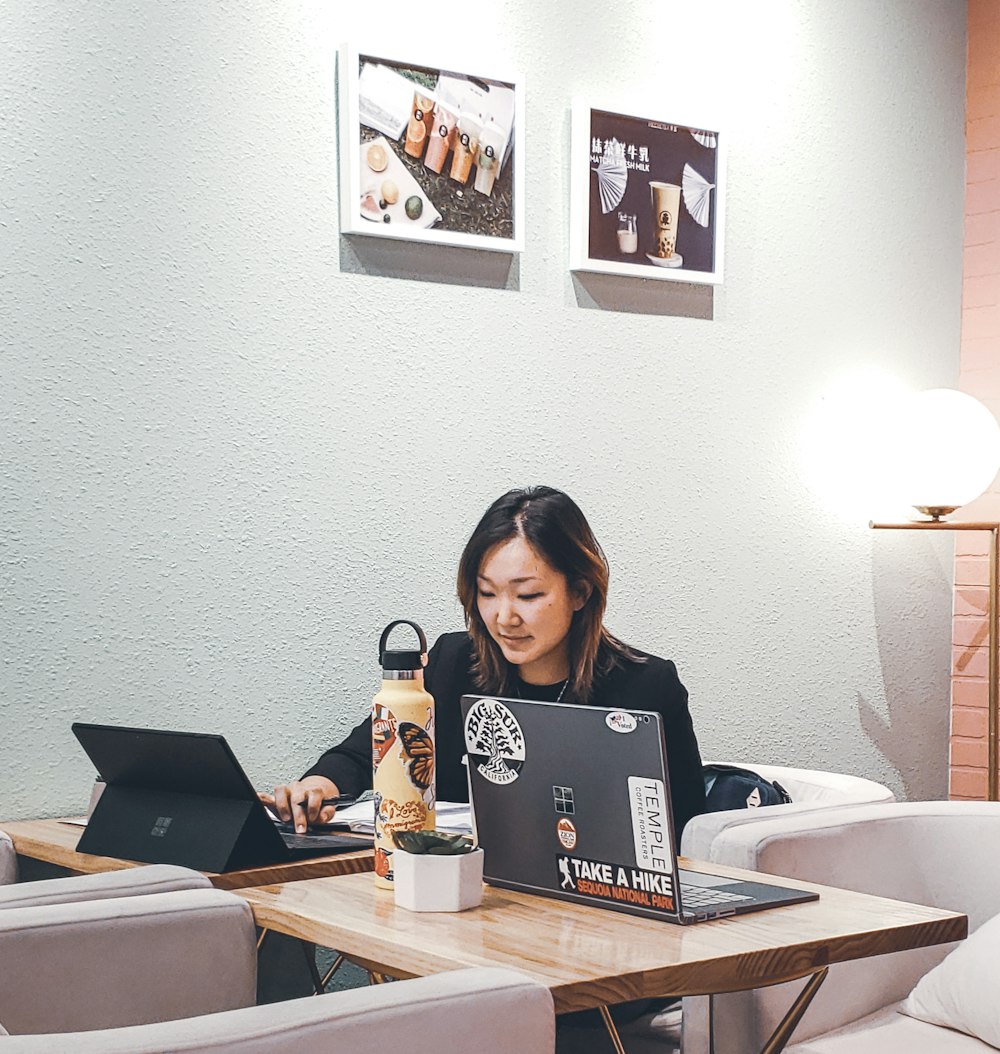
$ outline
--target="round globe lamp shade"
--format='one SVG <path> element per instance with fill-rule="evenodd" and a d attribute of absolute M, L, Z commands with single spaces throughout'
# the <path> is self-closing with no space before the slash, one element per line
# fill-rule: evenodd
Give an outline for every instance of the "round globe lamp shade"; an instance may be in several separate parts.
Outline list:
<path fill-rule="evenodd" d="M 930 389 L 905 398 L 900 410 L 897 435 L 899 494 L 906 502 L 934 519 L 939 519 L 976 498 L 990 486 L 1000 468 L 1000 425 L 994 415 L 981 403 L 971 396 L 953 389 Z"/>

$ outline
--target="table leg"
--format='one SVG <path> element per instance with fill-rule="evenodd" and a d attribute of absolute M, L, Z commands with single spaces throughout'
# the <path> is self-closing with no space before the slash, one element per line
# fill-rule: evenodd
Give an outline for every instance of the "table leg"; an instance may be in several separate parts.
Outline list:
<path fill-rule="evenodd" d="M 338 953 L 333 963 L 321 980 L 321 990 L 316 994 L 322 994 L 325 990 L 327 985 L 338 970 L 346 960 L 344 953 Z"/>
<path fill-rule="evenodd" d="M 810 976 L 805 985 L 762 1049 L 761 1054 L 778 1054 L 783 1050 L 806 1010 L 829 972 L 829 967 L 824 968 Z"/>
<path fill-rule="evenodd" d="M 714 997 L 710 995 L 701 997 L 688 997 L 685 1002 L 682 1026 L 681 1054 L 715 1054 L 714 1013 Z M 761 1050 L 761 1054 L 781 1054 L 828 973 L 828 968 L 823 968 L 810 976 L 800 992 Z"/>
<path fill-rule="evenodd" d="M 271 931 L 265 928 L 262 928 L 256 944 L 256 951 L 259 953 L 267 937 Z"/>
<path fill-rule="evenodd" d="M 613 1020 L 607 1005 L 602 1005 L 598 1008 L 607 1030 L 615 1050 L 616 1054 L 626 1054 L 622 1041 L 614 1021 Z"/>
<path fill-rule="evenodd" d="M 305 957 L 307 969 L 314 988 L 314 995 L 320 995 L 324 993 L 324 983 L 320 976 L 315 957 L 315 945 L 310 942 L 301 941 L 300 946 Z"/>

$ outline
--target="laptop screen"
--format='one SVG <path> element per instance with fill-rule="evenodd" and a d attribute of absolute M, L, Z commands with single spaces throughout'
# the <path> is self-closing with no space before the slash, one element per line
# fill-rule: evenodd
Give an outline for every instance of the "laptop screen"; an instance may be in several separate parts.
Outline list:
<path fill-rule="evenodd" d="M 176 791 L 216 798 L 257 800 L 256 793 L 224 738 L 220 735 L 130 728 L 77 722 L 72 725 L 72 730 L 106 783 L 145 790 Z"/>

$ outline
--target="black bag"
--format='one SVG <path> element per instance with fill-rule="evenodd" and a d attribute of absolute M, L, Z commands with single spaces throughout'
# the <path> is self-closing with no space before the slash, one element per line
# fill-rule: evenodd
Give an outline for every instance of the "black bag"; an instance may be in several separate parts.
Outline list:
<path fill-rule="evenodd" d="M 725 765 L 704 765 L 703 770 L 706 793 L 705 812 L 710 812 L 791 803 L 791 797 L 779 783 L 770 781 L 749 769 Z"/>

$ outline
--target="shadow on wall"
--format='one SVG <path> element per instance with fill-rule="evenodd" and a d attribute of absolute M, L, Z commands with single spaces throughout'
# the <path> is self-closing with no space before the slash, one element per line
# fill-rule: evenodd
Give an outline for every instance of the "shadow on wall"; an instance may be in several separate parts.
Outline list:
<path fill-rule="evenodd" d="M 714 286 L 690 283 L 663 281 L 584 272 L 573 272 L 573 283 L 577 306 L 581 308 L 710 320 L 714 319 Z"/>
<path fill-rule="evenodd" d="M 520 287 L 519 256 L 511 253 L 479 251 L 475 249 L 405 241 L 342 235 L 340 239 L 340 267 L 342 272 L 412 280 L 518 291 Z"/>
<path fill-rule="evenodd" d="M 867 737 L 899 773 L 905 799 L 912 801 L 946 799 L 948 792 L 948 760 L 949 756 L 952 582 L 950 573 L 953 545 L 951 537 L 917 539 L 909 532 L 889 532 L 873 540 L 873 597 L 876 634 L 888 714 L 877 712 L 860 692 L 857 700 L 860 723 Z"/>

